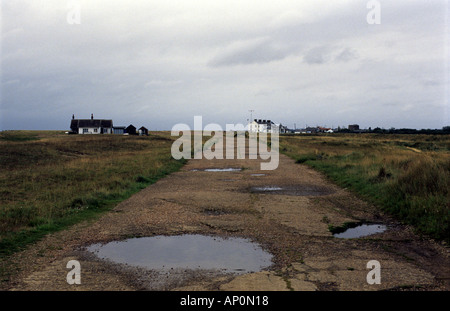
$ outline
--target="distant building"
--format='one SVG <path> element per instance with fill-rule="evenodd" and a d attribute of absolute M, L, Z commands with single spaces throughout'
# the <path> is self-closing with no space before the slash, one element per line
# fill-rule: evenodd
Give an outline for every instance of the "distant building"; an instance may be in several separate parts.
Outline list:
<path fill-rule="evenodd" d="M 91 119 L 75 119 L 75 117 L 73 114 L 70 126 L 72 133 L 79 134 L 113 134 L 113 120 L 98 119 L 94 119 L 93 114 L 91 114 Z"/>
<path fill-rule="evenodd" d="M 291 131 L 292 130 L 288 129 L 288 127 L 281 124 L 279 124 L 279 133 L 282 134 L 290 133 Z"/>
<path fill-rule="evenodd" d="M 138 132 L 140 136 L 144 136 L 142 135 L 148 136 L 148 129 L 143 126 L 140 128 L 139 128 Z"/>
<path fill-rule="evenodd" d="M 280 131 L 281 124 L 276 124 L 270 120 L 253 119 L 255 120 L 249 124 L 249 132 L 256 133 L 279 133 Z"/>
<path fill-rule="evenodd" d="M 318 128 L 316 127 L 306 127 L 303 131 L 302 129 L 302 133 L 304 132 L 308 134 L 313 134 L 318 132 Z"/>
<path fill-rule="evenodd" d="M 137 135 L 136 127 L 132 126 L 134 125 L 128 125 L 130 126 L 126 127 L 125 132 L 126 133 L 130 135 Z"/>
<path fill-rule="evenodd" d="M 357 124 L 352 124 L 354 125 L 349 125 L 348 128 L 348 130 L 353 131 L 358 131 L 359 129 L 359 125 Z"/>
<path fill-rule="evenodd" d="M 113 134 L 121 135 L 125 134 L 126 130 L 126 127 L 124 126 L 120 126 L 116 127 L 113 127 Z"/>
<path fill-rule="evenodd" d="M 329 133 L 330 130 L 332 132 L 331 128 L 319 127 L 317 127 L 317 132 L 325 133 Z"/>

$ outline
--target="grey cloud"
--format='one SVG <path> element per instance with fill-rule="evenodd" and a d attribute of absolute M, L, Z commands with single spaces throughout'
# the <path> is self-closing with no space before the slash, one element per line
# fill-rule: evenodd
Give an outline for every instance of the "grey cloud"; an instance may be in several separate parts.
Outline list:
<path fill-rule="evenodd" d="M 355 51 L 349 48 L 346 48 L 340 52 L 335 58 L 336 62 L 337 61 L 347 62 L 358 58 L 358 57 Z"/>
<path fill-rule="evenodd" d="M 330 48 L 323 46 L 322 47 L 318 47 L 310 49 L 304 56 L 304 61 L 309 64 L 323 64 L 330 60 Z"/>
<path fill-rule="evenodd" d="M 206 0 L 174 2 L 135 0 L 129 3 L 118 0 L 85 1 L 81 11 L 82 24 L 70 26 L 66 22 L 66 3 L 59 0 L 46 0 L 44 5 L 38 1 L 15 0 L 2 3 L 2 31 L 0 129 L 66 129 L 72 113 L 88 116 L 92 113 L 113 119 L 118 124 L 130 122 L 148 124 L 149 128 L 168 129 L 175 123 L 191 121 L 193 114 L 202 115 L 213 122 L 243 122 L 249 117 L 247 109 L 255 109 L 254 117 L 269 118 L 288 124 L 361 122 L 361 126 L 428 127 L 447 125 L 450 113 L 445 109 L 449 70 L 444 65 L 446 58 L 445 27 L 446 1 L 401 0 L 382 2 L 382 25 L 368 25 L 366 21 L 367 7 L 359 0 L 351 0 L 340 4 L 323 1 L 295 1 L 263 2 L 256 0 L 239 0 L 222 3 Z M 403 111 L 394 107 L 406 107 L 415 106 L 408 118 L 403 117 Z M 385 103 L 396 103 L 387 114 Z"/>
<path fill-rule="evenodd" d="M 211 59 L 208 63 L 209 66 L 214 67 L 226 66 L 244 64 L 260 64 L 283 59 L 290 54 L 287 50 L 277 47 L 271 39 L 256 39 L 243 42 L 235 42 L 231 44 Z"/>
<path fill-rule="evenodd" d="M 307 64 L 323 64 L 327 63 L 331 61 L 340 62 L 347 62 L 358 59 L 357 54 L 354 49 L 348 48 L 343 49 L 326 46 L 316 47 L 311 49 L 306 52 L 303 58 Z"/>

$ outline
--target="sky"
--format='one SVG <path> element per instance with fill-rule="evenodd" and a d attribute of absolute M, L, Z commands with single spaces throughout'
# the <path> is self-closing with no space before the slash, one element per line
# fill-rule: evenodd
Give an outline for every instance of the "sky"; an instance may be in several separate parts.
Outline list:
<path fill-rule="evenodd" d="M 203 124 L 215 123 L 225 128 L 225 124 L 246 124 L 249 118 L 268 119 L 292 128 L 311 126 L 346 127 L 350 124 L 359 124 L 361 128 L 441 128 L 450 124 L 449 81 L 449 5 L 447 0 L 341 0 L 337 1 L 321 0 L 132 0 L 15 0 L 1 2 L 1 59 L 0 130 L 69 130 L 70 118 L 87 118 L 112 119 L 116 126 L 144 126 L 152 130 L 169 130 L 180 122 L 193 127 L 194 116 L 202 116 Z"/>

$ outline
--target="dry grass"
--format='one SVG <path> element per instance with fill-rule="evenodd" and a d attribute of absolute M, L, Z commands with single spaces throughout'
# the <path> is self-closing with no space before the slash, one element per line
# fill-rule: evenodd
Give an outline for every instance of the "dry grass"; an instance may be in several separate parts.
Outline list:
<path fill-rule="evenodd" d="M 2 243 L 27 233 L 27 240 L 32 232 L 58 230 L 62 222 L 69 224 L 108 208 L 163 176 L 179 168 L 184 162 L 172 160 L 170 152 L 172 139 L 166 135 L 157 135 L 153 134 L 148 137 L 107 135 L 66 135 L 61 132 L 46 132 L 19 131 L 0 133 L 0 237 Z"/>
<path fill-rule="evenodd" d="M 419 231 L 441 240 L 450 240 L 449 222 L 450 218 L 450 202 L 449 198 L 450 180 L 450 135 L 397 135 L 369 134 L 361 135 L 347 134 L 341 135 L 307 136 L 284 136 L 281 141 L 281 150 L 301 163 L 305 163 L 325 173 L 340 185 L 351 189 L 408 223 L 414 225 Z"/>

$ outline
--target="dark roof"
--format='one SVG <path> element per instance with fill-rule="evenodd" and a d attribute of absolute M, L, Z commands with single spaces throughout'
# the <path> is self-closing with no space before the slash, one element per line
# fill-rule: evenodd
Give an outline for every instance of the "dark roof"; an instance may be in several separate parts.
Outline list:
<path fill-rule="evenodd" d="M 71 129 L 76 128 L 98 128 L 102 127 L 105 128 L 109 128 L 113 127 L 113 121 L 111 120 L 91 119 L 72 119 L 71 122 Z"/>
<path fill-rule="evenodd" d="M 269 124 L 267 125 L 271 124 L 275 124 L 270 120 L 263 120 L 259 119 L 255 119 L 253 120 L 259 124 Z"/>
<path fill-rule="evenodd" d="M 140 128 L 138 129 L 140 130 L 149 130 L 143 126 Z"/>

